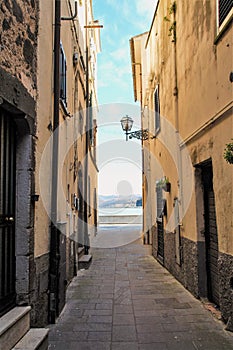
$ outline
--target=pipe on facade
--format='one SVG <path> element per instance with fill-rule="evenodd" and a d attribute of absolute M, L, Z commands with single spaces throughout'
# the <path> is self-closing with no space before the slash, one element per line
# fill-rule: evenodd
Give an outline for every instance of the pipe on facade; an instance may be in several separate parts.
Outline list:
<path fill-rule="evenodd" d="M 77 17 L 78 13 L 78 5 L 76 0 L 75 3 L 75 11 L 74 15 L 73 15 L 70 17 L 61 17 L 61 20 L 68 21 L 73 20 Z"/>
<path fill-rule="evenodd" d="M 61 0 L 55 0 L 55 13 L 54 36 L 54 93 L 53 116 L 53 135 L 52 158 L 52 180 L 51 201 L 51 205 L 50 248 L 49 287 L 49 323 L 55 323 L 57 312 L 58 289 L 59 261 L 59 233 L 57 227 L 57 199 L 58 177 L 58 158 L 59 136 L 59 114 L 60 92 L 60 39 L 61 17 Z"/>
<path fill-rule="evenodd" d="M 177 29 L 176 25 L 177 21 L 176 14 L 177 11 L 176 6 L 173 12 L 173 22 L 175 25 L 175 30 L 173 42 L 174 44 L 174 52 L 173 50 L 174 58 L 174 89 L 173 93 L 174 97 L 175 121 L 176 143 L 177 155 L 178 181 L 179 201 L 181 215 L 179 216 L 184 217 L 182 216 L 183 210 L 183 184 L 182 163 L 182 159 L 180 146 L 179 119 L 179 95 L 178 82 L 177 61 L 177 40 L 176 29 Z"/>
<path fill-rule="evenodd" d="M 90 128 L 89 121 L 89 59 L 88 38 L 88 29 L 86 28 L 86 36 L 85 40 L 86 50 L 86 115 L 85 146 L 85 171 L 84 192 L 84 197 L 85 195 L 84 202 L 84 254 L 88 254 L 89 249 L 89 245 L 88 226 L 88 202 L 87 204 L 88 196 L 88 165 L 89 143 L 89 126 Z M 87 0 L 85 0 L 85 18 L 86 26 L 88 25 L 88 13 Z"/>

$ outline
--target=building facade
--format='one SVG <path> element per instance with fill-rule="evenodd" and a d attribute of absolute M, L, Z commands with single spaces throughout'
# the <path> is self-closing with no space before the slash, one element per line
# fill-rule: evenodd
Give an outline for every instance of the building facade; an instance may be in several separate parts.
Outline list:
<path fill-rule="evenodd" d="M 232 26 L 233 10 L 231 1 L 202 1 L 194 2 L 159 0 L 156 9 L 149 33 L 137 36 L 131 39 L 131 53 L 135 100 L 141 101 L 142 115 L 142 128 L 149 130 L 149 138 L 143 142 L 144 162 L 143 166 L 144 178 L 144 229 L 145 241 L 152 244 L 154 256 L 188 289 L 197 297 L 207 298 L 220 308 L 223 320 L 227 323 L 229 329 L 233 330 L 233 294 L 232 289 L 233 263 L 232 216 L 232 166 L 224 158 L 224 149 L 231 140 L 233 127 L 232 110 Z"/>
<path fill-rule="evenodd" d="M 1 268 L 0 311 L 3 315 L 14 306 L 31 305 L 31 325 L 36 326 L 43 326 L 49 322 L 54 322 L 64 306 L 66 289 L 78 267 L 78 249 L 84 247 L 87 254 L 89 246 L 89 235 L 95 231 L 96 216 L 97 170 L 95 154 L 97 124 L 95 111 L 91 112 L 91 106 L 97 106 L 96 75 L 97 54 L 100 49 L 100 40 L 98 23 L 94 20 L 91 0 L 81 1 L 37 1 L 5 0 L 1 5 L 0 11 L 1 41 L 0 69 L 1 73 L 0 96 L 1 130 L 1 218 L 0 255 L 5 264 Z"/>

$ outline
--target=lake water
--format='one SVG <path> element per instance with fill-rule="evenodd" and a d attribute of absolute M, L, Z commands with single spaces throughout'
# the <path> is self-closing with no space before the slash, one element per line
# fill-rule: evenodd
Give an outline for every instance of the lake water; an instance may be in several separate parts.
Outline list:
<path fill-rule="evenodd" d="M 134 215 L 141 216 L 142 214 L 142 207 L 136 207 L 130 208 L 125 207 L 121 208 L 98 208 L 98 212 L 99 216 L 110 216 L 108 215 L 115 216 L 129 216 Z"/>

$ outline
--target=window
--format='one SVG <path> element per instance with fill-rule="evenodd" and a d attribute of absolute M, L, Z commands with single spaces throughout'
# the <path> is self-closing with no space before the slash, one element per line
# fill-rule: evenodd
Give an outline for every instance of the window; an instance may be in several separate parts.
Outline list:
<path fill-rule="evenodd" d="M 160 112 L 159 95 L 159 87 L 157 84 L 154 94 L 154 103 L 155 119 L 155 135 L 157 135 L 160 130 Z"/>
<path fill-rule="evenodd" d="M 60 98 L 67 107 L 66 85 L 66 72 L 67 70 L 66 59 L 63 47 L 62 48 L 62 43 L 60 46 Z"/>
<path fill-rule="evenodd" d="M 232 8 L 233 10 L 232 0 L 218 0 L 218 26 L 221 27 L 221 26 L 228 17 L 228 15 L 233 13 Z"/>
<path fill-rule="evenodd" d="M 89 141 L 91 146 L 93 146 L 93 138 L 94 134 L 93 131 L 93 110 L 92 106 L 93 94 L 91 90 L 89 105 L 90 106 L 89 109 Z"/>
<path fill-rule="evenodd" d="M 163 214 L 163 199 L 162 188 L 158 185 L 156 185 L 156 191 L 157 207 L 157 218 L 161 218 Z"/>

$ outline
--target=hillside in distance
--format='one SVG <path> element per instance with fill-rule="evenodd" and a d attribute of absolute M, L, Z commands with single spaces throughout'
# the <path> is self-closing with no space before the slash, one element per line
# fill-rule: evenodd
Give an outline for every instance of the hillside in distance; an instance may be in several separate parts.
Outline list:
<path fill-rule="evenodd" d="M 131 207 L 135 207 L 137 206 L 137 202 L 138 200 L 140 201 L 142 197 L 140 194 L 134 194 L 129 196 L 109 195 L 99 195 L 98 200 L 99 198 L 99 208 L 112 208 Z"/>

